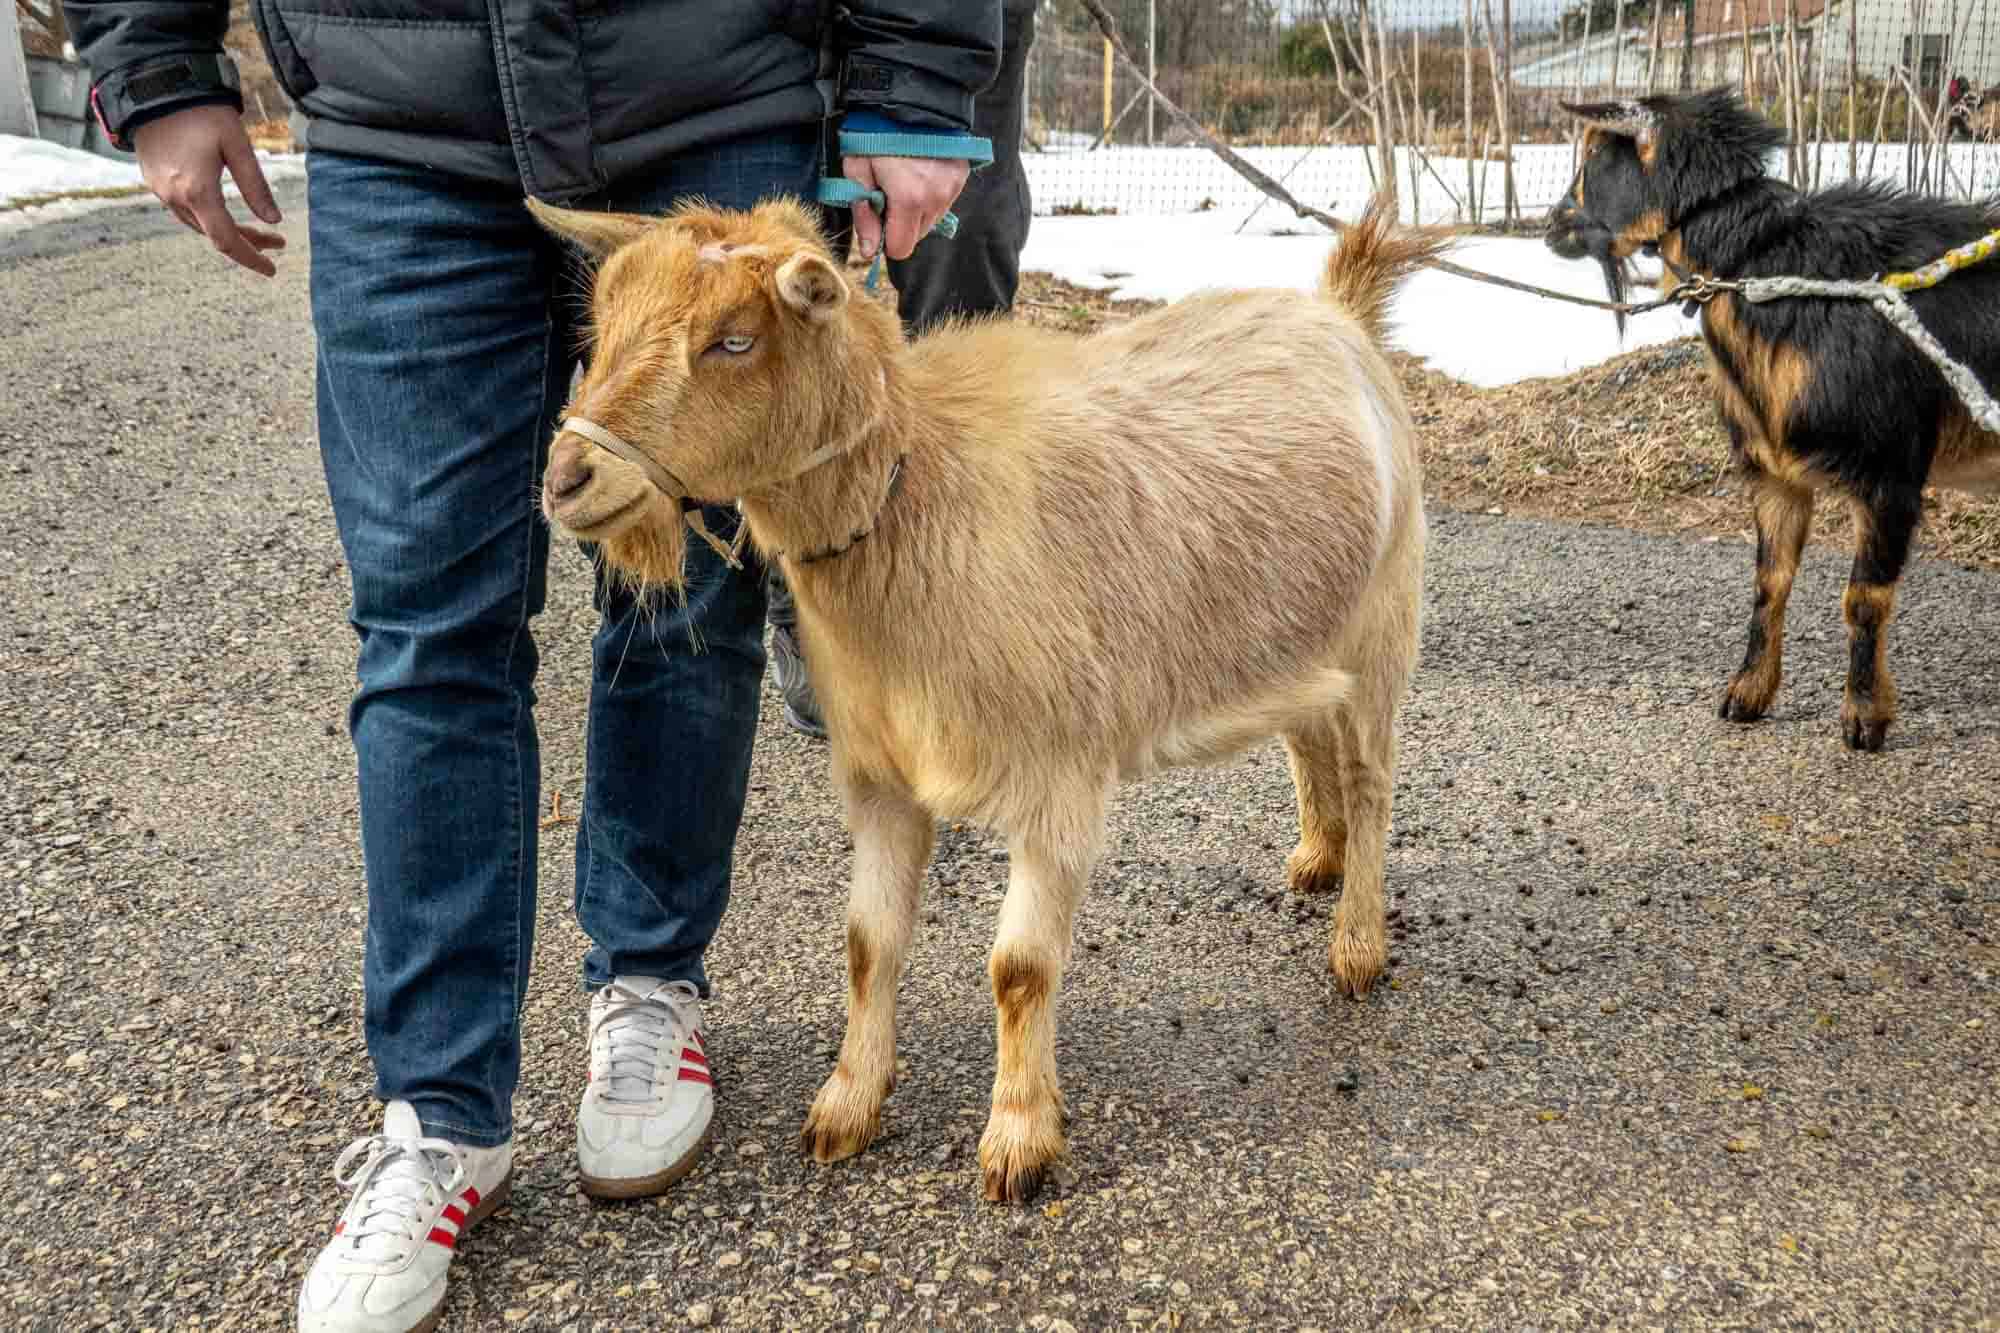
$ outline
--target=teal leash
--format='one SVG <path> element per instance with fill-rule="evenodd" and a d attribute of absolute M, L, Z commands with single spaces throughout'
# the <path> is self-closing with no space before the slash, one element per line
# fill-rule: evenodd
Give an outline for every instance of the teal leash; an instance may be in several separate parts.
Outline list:
<path fill-rule="evenodd" d="M 961 158 L 970 161 L 974 170 L 993 161 L 991 139 L 972 135 L 880 132 L 849 132 L 843 128 L 837 141 L 843 156 L 893 156 L 946 158 Z M 819 183 L 816 200 L 825 206 L 850 207 L 861 200 L 871 204 L 880 212 L 886 212 L 886 198 L 882 190 L 866 188 L 845 177 L 824 177 Z M 960 219 L 948 210 L 928 233 L 950 239 L 956 236 Z M 882 250 L 878 249 L 863 285 L 872 293 L 877 289 L 884 263 Z"/>

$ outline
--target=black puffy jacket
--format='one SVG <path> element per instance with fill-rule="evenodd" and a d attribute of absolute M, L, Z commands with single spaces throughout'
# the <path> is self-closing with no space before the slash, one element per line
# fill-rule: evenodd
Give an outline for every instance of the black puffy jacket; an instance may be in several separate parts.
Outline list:
<path fill-rule="evenodd" d="M 556 203 L 593 192 L 675 154 L 733 135 L 820 122 L 841 111 L 865 109 L 910 124 L 968 130 L 975 96 L 993 81 L 999 66 L 1002 25 L 1000 0 L 251 0 L 256 25 L 276 78 L 306 119 L 308 146 L 379 156 L 505 184 Z M 115 136 L 175 107 L 234 98 L 205 75 L 209 62 L 174 59 L 219 53 L 229 0 L 63 0 L 78 52 L 92 70 L 106 129 Z"/>

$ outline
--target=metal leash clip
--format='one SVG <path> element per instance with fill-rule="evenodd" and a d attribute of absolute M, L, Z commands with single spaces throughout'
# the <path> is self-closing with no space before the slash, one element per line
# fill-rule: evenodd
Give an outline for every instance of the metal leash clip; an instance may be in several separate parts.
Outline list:
<path fill-rule="evenodd" d="M 1706 274 L 1696 274 L 1679 282 L 1668 299 L 1681 301 L 1684 316 L 1692 318 L 1697 312 L 1698 307 L 1705 304 L 1719 294 L 1741 290 L 1741 284 L 1734 281 L 1718 279 Z"/>

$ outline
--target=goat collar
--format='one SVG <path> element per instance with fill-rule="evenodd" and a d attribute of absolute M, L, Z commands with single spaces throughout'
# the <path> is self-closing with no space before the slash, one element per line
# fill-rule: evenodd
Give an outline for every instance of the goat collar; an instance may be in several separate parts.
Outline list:
<path fill-rule="evenodd" d="M 1684 317 L 1693 318 L 1703 304 L 1715 294 L 1719 277 L 1713 274 L 1699 274 L 1672 261 L 1665 253 L 1662 242 L 1666 236 L 1679 232 L 1685 244 L 1685 229 L 1688 223 L 1727 202 L 1750 187 L 1765 182 L 1767 178 L 1750 178 L 1699 204 L 1670 222 L 1660 239 L 1645 243 L 1640 249 L 1650 257 L 1656 257 L 1671 271 L 1683 287 L 1693 284 L 1695 291 L 1681 306 Z"/>
<path fill-rule="evenodd" d="M 1659 241 L 1647 242 L 1641 249 L 1651 257 L 1655 257 L 1673 273 L 1680 285 L 1684 287 L 1691 282 L 1700 282 L 1690 270 L 1674 262 L 1666 253 Z M 1699 311 L 1702 301 L 1691 295 L 1681 306 L 1684 317 L 1693 319 Z"/>
<path fill-rule="evenodd" d="M 899 487 L 904 463 L 909 455 L 905 453 L 898 455 L 892 466 L 884 494 L 865 525 L 853 531 L 846 540 L 837 544 L 819 548 L 789 557 L 794 564 L 802 565 L 814 563 L 843 554 L 870 535 L 879 523 L 881 515 Z M 774 550 L 769 554 L 772 560 L 787 558 L 785 552 Z"/>
<path fill-rule="evenodd" d="M 641 469 L 657 490 L 677 500 L 683 511 L 698 509 L 703 502 L 696 498 L 688 486 L 656 460 L 606 428 L 582 416 L 570 416 L 563 419 L 559 428 L 580 435 Z M 789 480 L 832 460 L 858 442 L 858 438 L 828 444 L 815 451 L 781 480 Z"/>
<path fill-rule="evenodd" d="M 579 415 L 568 415 L 560 422 L 558 430 L 576 433 L 638 467 L 658 491 L 677 500 L 683 512 L 698 509 L 703 502 L 695 497 L 688 486 L 656 460 L 598 423 Z M 862 428 L 846 438 L 820 447 L 776 482 L 789 481 L 830 461 L 857 446 L 879 426 L 884 412 L 876 411 Z M 887 388 L 887 371 L 879 371 L 878 375 L 885 392 Z"/>
<path fill-rule="evenodd" d="M 606 428 L 584 417 L 574 415 L 563 418 L 558 429 L 578 434 L 641 469 L 655 489 L 677 503 L 686 526 L 718 553 L 731 570 L 742 569 L 741 553 L 748 536 L 748 526 L 740 521 L 734 541 L 726 545 L 708 529 L 702 512 L 703 502 L 695 497 L 688 486 L 656 460 Z M 780 480 L 791 480 L 843 454 L 861 441 L 878 422 L 872 418 L 868 427 L 850 438 L 821 447 Z M 819 559 L 838 550 L 812 554 L 811 559 Z M 867 534 L 864 530 L 850 539 L 848 546 Z M 891 494 L 896 481 L 892 474 Z"/>

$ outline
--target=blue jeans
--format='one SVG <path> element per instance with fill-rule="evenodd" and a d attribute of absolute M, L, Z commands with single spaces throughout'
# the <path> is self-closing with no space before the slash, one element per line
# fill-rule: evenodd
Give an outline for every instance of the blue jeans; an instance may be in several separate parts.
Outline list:
<path fill-rule="evenodd" d="M 311 310 L 318 343 L 316 414 L 325 475 L 350 573 L 359 683 L 347 718 L 355 747 L 368 910 L 364 957 L 364 1028 L 381 1098 L 410 1100 L 428 1132 L 483 1146 L 509 1137 L 520 1062 L 519 1025 L 534 945 L 541 782 L 534 685 L 539 657 L 529 622 L 544 606 L 550 534 L 534 503 L 547 449 L 575 367 L 587 288 L 581 263 L 536 224 L 518 196 L 393 163 L 311 152 L 308 159 Z M 575 844 L 575 913 L 592 943 L 582 966 L 585 990 L 625 973 L 688 980 L 710 993 L 702 957 L 725 911 L 760 702 L 766 598 L 757 568 L 732 573 L 702 542 L 690 541 L 688 603 L 640 606 L 599 580 L 582 799 Z M 779 191 L 811 200 L 822 161 L 817 126 L 724 144 L 584 206 L 653 213 L 692 193 L 734 208 Z M 734 510 L 718 507 L 704 517 L 727 540 Z"/>

